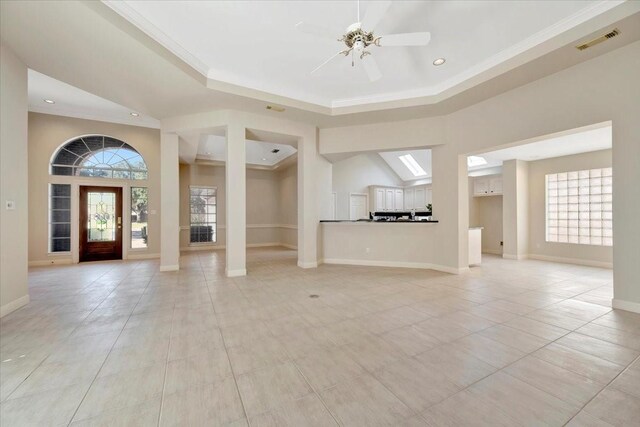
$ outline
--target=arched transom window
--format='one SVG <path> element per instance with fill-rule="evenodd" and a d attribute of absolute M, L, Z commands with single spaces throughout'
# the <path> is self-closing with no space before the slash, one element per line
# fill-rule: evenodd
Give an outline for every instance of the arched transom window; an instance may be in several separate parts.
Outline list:
<path fill-rule="evenodd" d="M 91 135 L 77 138 L 63 145 L 54 156 L 51 165 L 51 175 L 94 177 L 137 180 L 142 179 L 147 179 L 148 173 L 146 163 L 140 154 L 132 147 L 124 142 L 111 137 L 100 135 Z"/>

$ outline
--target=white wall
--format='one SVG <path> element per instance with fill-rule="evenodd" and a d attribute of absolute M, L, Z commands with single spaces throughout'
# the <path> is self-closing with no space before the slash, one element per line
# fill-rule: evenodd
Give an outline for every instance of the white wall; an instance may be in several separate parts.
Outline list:
<path fill-rule="evenodd" d="M 295 248 L 297 242 L 297 168 L 295 164 L 283 170 L 274 171 L 251 169 L 246 170 L 246 199 L 247 246 L 283 243 Z M 180 247 L 184 250 L 199 247 L 203 249 L 203 245 L 190 246 L 189 237 L 189 186 L 193 185 L 212 186 L 217 188 L 217 243 L 209 246 L 226 246 L 226 205 L 225 166 L 219 166 L 190 164 L 180 164 Z"/>
<path fill-rule="evenodd" d="M 0 209 L 0 292 L 0 318 L 29 302 L 27 269 L 28 261 L 28 217 L 29 213 L 27 184 L 28 180 L 28 150 L 27 135 L 28 131 L 27 94 L 27 68 L 14 53 L 4 46 L 0 45 L 0 196 L 1 204 Z M 12 201 L 16 204 L 14 210 L 6 210 L 5 201 Z"/>
<path fill-rule="evenodd" d="M 612 149 L 593 152 L 529 162 L 529 234 L 530 242 L 528 250 L 531 257 L 540 257 L 549 259 L 568 260 L 590 263 L 597 265 L 611 265 L 613 258 L 613 249 L 609 247 L 550 242 L 546 242 L 545 217 L 545 175 L 553 173 L 583 170 L 587 169 L 612 167 Z M 618 226 L 614 221 L 614 229 Z"/>
<path fill-rule="evenodd" d="M 377 153 L 367 153 L 353 156 L 353 157 L 333 163 L 333 190 L 337 196 L 337 215 L 336 219 L 348 220 L 350 218 L 349 211 L 349 202 L 350 193 L 364 193 L 369 194 L 369 185 L 392 186 L 404 186 L 404 182 L 399 177 Z"/>

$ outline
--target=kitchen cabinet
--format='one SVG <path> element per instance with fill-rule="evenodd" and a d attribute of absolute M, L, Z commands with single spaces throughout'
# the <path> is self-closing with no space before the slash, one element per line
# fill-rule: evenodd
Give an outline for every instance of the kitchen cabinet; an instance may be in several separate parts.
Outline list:
<path fill-rule="evenodd" d="M 415 190 L 412 188 L 408 188 L 404 190 L 404 202 L 405 210 L 413 210 L 415 205 Z"/>
<path fill-rule="evenodd" d="M 394 189 L 385 189 L 385 210 L 388 211 L 395 211 L 395 204 L 394 202 L 395 198 L 394 193 L 395 193 Z"/>
<path fill-rule="evenodd" d="M 478 177 L 474 178 L 473 185 L 473 196 L 487 196 L 502 195 L 503 191 L 503 182 L 501 176 L 488 176 L 486 177 Z"/>
<path fill-rule="evenodd" d="M 427 202 L 426 201 L 426 188 L 424 187 L 420 187 L 415 189 L 415 198 L 414 209 L 419 210 L 424 210 L 426 207 Z"/>
<path fill-rule="evenodd" d="M 373 211 L 385 211 L 386 209 L 385 198 L 385 189 L 383 188 L 376 188 L 374 189 L 373 200 Z"/>
<path fill-rule="evenodd" d="M 403 211 L 404 209 L 404 190 L 402 189 L 395 189 L 394 192 L 394 209 L 397 211 Z"/>

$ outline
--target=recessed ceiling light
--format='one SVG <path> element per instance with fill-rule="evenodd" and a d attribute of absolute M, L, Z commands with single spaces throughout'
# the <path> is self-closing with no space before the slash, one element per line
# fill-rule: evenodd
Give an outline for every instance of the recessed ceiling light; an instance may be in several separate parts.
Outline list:
<path fill-rule="evenodd" d="M 467 161 L 468 167 L 472 167 L 485 165 L 487 164 L 487 160 L 485 158 L 478 156 L 468 156 Z"/>
<path fill-rule="evenodd" d="M 415 176 L 422 176 L 426 175 L 426 171 L 421 167 L 411 154 L 403 155 L 398 157 L 411 172 Z"/>
<path fill-rule="evenodd" d="M 138 117 L 139 115 L 139 113 L 135 112 L 131 112 L 130 115 L 134 117 Z"/>
<path fill-rule="evenodd" d="M 438 58 L 433 61 L 433 65 L 438 66 L 443 65 L 446 61 L 446 59 L 444 58 Z"/>
<path fill-rule="evenodd" d="M 44 102 L 50 104 L 55 104 L 55 101 L 54 101 L 50 99 L 44 99 Z"/>

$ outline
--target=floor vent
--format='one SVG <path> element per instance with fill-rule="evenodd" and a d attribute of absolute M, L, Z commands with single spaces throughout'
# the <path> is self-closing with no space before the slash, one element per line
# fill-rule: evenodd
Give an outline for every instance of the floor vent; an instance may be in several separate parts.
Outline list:
<path fill-rule="evenodd" d="M 590 41 L 576 46 L 577 49 L 581 51 L 600 43 L 617 36 L 621 33 L 618 29 L 613 29 L 613 30 L 594 39 Z"/>

